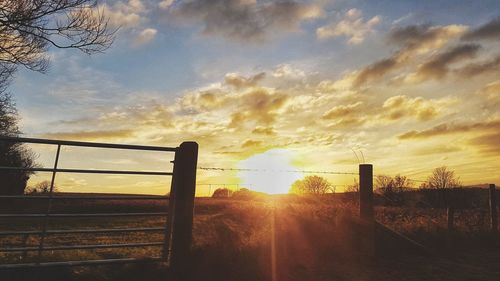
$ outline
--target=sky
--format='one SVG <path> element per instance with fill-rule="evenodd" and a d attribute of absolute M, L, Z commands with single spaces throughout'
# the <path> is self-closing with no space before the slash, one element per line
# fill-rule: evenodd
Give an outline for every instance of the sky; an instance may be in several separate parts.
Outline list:
<path fill-rule="evenodd" d="M 182 1 L 123 0 L 119 1 L 100 1 L 98 8 L 105 12 L 112 28 L 118 28 L 114 44 L 105 53 L 89 56 L 75 50 L 49 49 L 50 67 L 46 75 L 20 69 L 10 89 L 17 103 L 25 136 L 73 140 L 175 146 L 184 141 L 197 141 L 200 146 L 199 167 L 256 168 L 275 171 L 251 172 L 200 170 L 198 174 L 198 194 L 206 193 L 208 184 L 245 184 L 261 191 L 284 192 L 288 187 L 263 186 L 267 179 L 285 178 L 288 182 L 306 175 L 301 173 L 281 174 L 275 170 L 300 170 L 357 172 L 359 162 L 372 163 L 376 174 L 402 174 L 414 179 L 425 179 L 433 169 L 444 165 L 455 171 L 464 184 L 500 183 L 500 1 L 266 1 L 244 0 Z M 113 168 L 157 170 L 169 169 L 172 155 L 65 148 L 61 160 L 66 167 Z M 103 176 L 59 175 L 57 183 L 66 191 L 102 191 L 162 194 L 168 190 L 168 180 L 139 177 Z M 55 149 L 44 146 L 33 147 L 43 165 L 51 166 Z M 352 183 L 354 176 L 324 174 L 341 191 L 344 185 Z M 42 180 L 38 175 L 31 182 Z"/>

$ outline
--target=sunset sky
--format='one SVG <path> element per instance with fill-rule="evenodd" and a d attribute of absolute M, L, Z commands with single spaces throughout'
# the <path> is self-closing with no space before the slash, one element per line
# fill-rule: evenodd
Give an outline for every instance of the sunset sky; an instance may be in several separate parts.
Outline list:
<path fill-rule="evenodd" d="M 425 179 L 434 168 L 445 165 L 456 171 L 464 184 L 500 183 L 500 1 L 258 1 L 246 0 L 176 1 L 132 0 L 128 1 L 101 1 L 100 8 L 106 12 L 113 27 L 121 27 L 111 48 L 103 54 L 89 56 L 74 50 L 50 49 L 51 66 L 47 74 L 19 70 L 10 89 L 17 103 L 25 136 L 74 140 L 176 146 L 186 140 L 198 141 L 200 148 L 199 166 L 209 167 L 316 170 L 356 172 L 358 162 L 352 150 L 362 151 L 366 162 L 374 164 L 376 174 L 403 174 L 415 179 Z M 172 155 L 116 153 L 71 148 L 64 151 L 62 162 L 68 167 L 110 168 L 159 170 L 168 168 Z M 152 178 L 107 176 L 102 177 L 65 175 L 57 179 L 64 190 L 95 191 L 106 186 L 113 192 L 165 193 L 169 184 Z M 254 174 L 200 170 L 197 183 L 251 183 L 259 190 L 277 192 L 272 186 L 263 187 L 263 180 L 284 177 L 292 181 L 303 174 L 270 172 Z M 50 166 L 54 151 L 38 145 L 39 162 Z M 324 175 L 335 185 L 351 184 L 354 176 Z M 200 186 L 199 193 L 206 192 L 206 186 Z"/>

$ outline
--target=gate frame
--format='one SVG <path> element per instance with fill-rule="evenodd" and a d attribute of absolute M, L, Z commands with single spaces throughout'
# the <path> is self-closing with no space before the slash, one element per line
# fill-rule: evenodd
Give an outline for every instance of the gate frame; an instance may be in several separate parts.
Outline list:
<path fill-rule="evenodd" d="M 188 267 L 192 237 L 192 230 L 194 211 L 194 201 L 196 186 L 196 175 L 198 152 L 198 144 L 194 142 L 184 142 L 178 147 L 167 147 L 70 141 L 0 136 L 0 142 L 22 143 L 56 145 L 57 149 L 53 168 L 0 167 L 0 172 L 7 171 L 51 172 L 52 174 L 49 196 L 4 195 L 0 197 L 6 199 L 47 200 L 47 209 L 45 213 L 27 214 L 0 214 L 0 218 L 10 218 L 39 217 L 43 219 L 42 229 L 38 231 L 0 231 L 0 236 L 27 235 L 38 235 L 40 238 L 38 247 L 0 248 L 2 252 L 15 252 L 38 251 L 38 261 L 34 263 L 0 264 L 0 269 L 63 266 L 76 266 L 123 263 L 150 262 L 166 262 L 173 272 L 182 272 Z M 53 188 L 57 173 L 111 174 L 172 176 L 170 194 L 169 198 L 162 196 L 140 195 L 122 196 L 53 196 Z M 57 166 L 62 146 L 69 146 L 147 151 L 174 152 L 173 171 L 169 172 L 111 170 L 77 169 L 62 169 Z M 169 199 L 168 213 L 113 213 L 57 214 L 51 214 L 52 201 L 60 199 L 81 199 L 104 200 L 108 199 L 131 200 L 150 200 Z M 50 217 L 83 217 L 116 216 L 124 217 L 133 216 L 166 216 L 166 226 L 162 228 L 139 228 L 74 230 L 47 230 L 47 224 Z M 50 234 L 85 233 L 103 233 L 145 231 L 162 231 L 166 232 L 162 242 L 148 243 L 130 243 L 102 245 L 76 245 L 52 247 L 44 247 L 45 236 Z M 46 262 L 41 262 L 42 252 L 56 248 L 61 250 L 82 249 L 143 247 L 141 246 L 163 246 L 162 256 L 143 259 L 132 258 Z"/>

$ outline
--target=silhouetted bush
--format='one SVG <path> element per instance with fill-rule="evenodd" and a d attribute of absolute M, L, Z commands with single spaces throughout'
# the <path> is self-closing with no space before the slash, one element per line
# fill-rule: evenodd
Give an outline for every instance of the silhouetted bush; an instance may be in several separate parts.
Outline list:
<path fill-rule="evenodd" d="M 28 194 L 45 194 L 50 192 L 51 182 L 49 181 L 43 181 L 31 186 L 30 186 L 25 189 L 25 193 Z M 53 192 L 57 192 L 58 190 L 57 186 L 54 185 L 52 189 Z"/>
<path fill-rule="evenodd" d="M 214 192 L 212 196 L 214 198 L 226 198 L 230 197 L 233 193 L 233 191 L 227 188 L 217 188 Z"/>
<path fill-rule="evenodd" d="M 268 195 L 260 192 L 258 192 L 252 191 L 246 188 L 242 188 L 232 193 L 231 197 L 235 199 L 251 200 L 254 199 L 262 199 L 266 197 Z"/>
<path fill-rule="evenodd" d="M 406 199 L 403 192 L 409 190 L 412 186 L 411 182 L 409 181 L 407 177 L 399 175 L 392 177 L 384 175 L 380 175 L 375 178 L 375 189 L 386 201 L 388 205 L 397 205 L 397 206 L 405 204 Z"/>
<path fill-rule="evenodd" d="M 332 191 L 332 186 L 325 178 L 318 176 L 315 175 L 311 176 L 306 176 L 304 179 L 295 181 L 290 189 L 290 193 L 296 194 L 300 194 L 304 195 L 305 194 L 318 195 L 325 194 Z"/>

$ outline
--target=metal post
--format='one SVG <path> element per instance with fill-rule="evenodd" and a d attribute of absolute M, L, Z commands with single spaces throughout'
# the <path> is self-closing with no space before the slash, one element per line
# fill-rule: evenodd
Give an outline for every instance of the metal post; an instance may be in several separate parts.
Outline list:
<path fill-rule="evenodd" d="M 359 164 L 359 183 L 360 213 L 360 217 L 364 220 L 373 221 L 374 217 L 373 206 L 373 164 Z"/>
<path fill-rule="evenodd" d="M 48 222 L 49 222 L 49 216 L 51 211 L 52 203 L 53 192 L 55 179 L 57 171 L 61 147 L 61 144 L 58 144 L 55 159 L 54 165 L 54 169 L 52 173 L 51 183 L 49 193 L 47 208 L 42 227 L 41 235 L 39 243 L 38 256 L 37 262 L 40 263 L 41 261 L 46 234 Z"/>
<path fill-rule="evenodd" d="M 490 210 L 491 226 L 491 230 L 492 232 L 496 232 L 497 230 L 497 211 L 496 192 L 496 188 L 495 184 L 491 184 L 489 185 L 490 195 L 490 202 L 489 200 L 490 206 Z"/>
<path fill-rule="evenodd" d="M 369 164 L 359 164 L 359 197 L 361 225 L 360 224 L 361 229 L 359 245 L 359 250 L 361 257 L 365 257 L 367 258 L 366 262 L 370 262 L 375 254 L 375 225 L 374 221 L 373 198 L 373 165 Z"/>
<path fill-rule="evenodd" d="M 198 144 L 195 142 L 183 142 L 178 149 L 175 154 L 174 166 L 170 204 L 171 220 L 171 231 L 169 248 L 170 248 L 169 262 L 172 270 L 176 275 L 183 275 L 187 273 L 190 263 L 190 254 L 192 238 L 192 230 L 194 210 L 194 201 L 196 185 L 196 173 L 198 153 Z"/>

